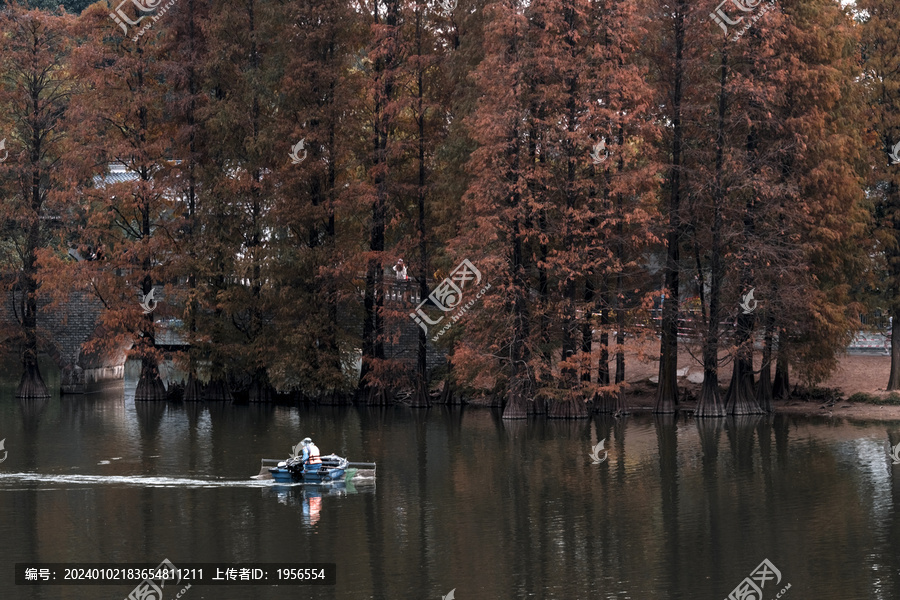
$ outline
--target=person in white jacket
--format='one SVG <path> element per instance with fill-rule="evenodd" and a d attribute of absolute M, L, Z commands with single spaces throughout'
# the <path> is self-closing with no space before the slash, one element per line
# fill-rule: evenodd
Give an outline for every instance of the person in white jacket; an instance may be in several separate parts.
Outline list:
<path fill-rule="evenodd" d="M 402 258 L 392 267 L 395 274 L 397 280 L 402 280 L 404 281 L 408 279 L 407 272 L 407 268 Z"/>

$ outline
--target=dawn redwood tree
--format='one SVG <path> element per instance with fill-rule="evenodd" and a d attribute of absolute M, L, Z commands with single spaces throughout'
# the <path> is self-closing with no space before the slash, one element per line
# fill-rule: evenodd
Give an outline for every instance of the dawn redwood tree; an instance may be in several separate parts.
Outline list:
<path fill-rule="evenodd" d="M 494 314 L 490 322 L 468 315 L 467 336 L 458 343 L 453 356 L 454 367 L 464 379 L 496 378 L 496 389 L 506 390 L 502 416 L 506 419 L 526 418 L 534 390 L 532 357 L 526 248 L 527 236 L 523 190 L 526 186 L 523 170 L 528 148 L 525 140 L 527 104 L 525 78 L 524 41 L 528 26 L 519 0 L 501 0 L 484 6 L 484 58 L 474 72 L 474 81 L 481 95 L 468 122 L 470 134 L 478 146 L 472 153 L 468 165 L 472 180 L 463 198 L 464 229 L 453 243 L 458 255 L 468 257 L 482 273 L 488 273 L 495 292 L 482 298 L 482 311 Z"/>
<path fill-rule="evenodd" d="M 647 81 L 647 66 L 641 63 L 638 50 L 641 41 L 648 33 L 642 8 L 629 1 L 609 0 L 593 13 L 594 36 L 598 42 L 593 69 L 596 73 L 591 92 L 603 100 L 602 104 L 588 101 L 585 105 L 593 107 L 593 124 L 598 130 L 591 142 L 606 141 L 607 158 L 595 169 L 603 172 L 602 184 L 590 190 L 589 245 L 599 260 L 590 264 L 585 283 L 585 314 L 601 310 L 601 364 L 597 374 L 605 377 L 597 381 L 600 387 L 611 384 L 608 390 L 598 390 L 596 408 L 601 412 L 620 414 L 627 413 L 625 374 L 625 335 L 629 325 L 625 314 L 630 310 L 640 309 L 643 299 L 635 292 L 646 287 L 640 263 L 651 244 L 659 244 L 654 232 L 659 167 L 653 150 L 660 133 L 652 103 L 653 91 Z M 606 361 L 608 350 L 607 328 L 611 325 L 608 313 L 615 313 L 616 348 L 614 381 L 610 382 Z M 593 272 L 601 276 L 601 306 L 591 305 Z M 586 320 L 582 330 L 582 342 L 588 359 L 591 352 L 591 322 Z"/>
<path fill-rule="evenodd" d="M 363 20 L 346 5 L 325 2 L 285 5 L 283 19 L 288 25 L 280 38 L 278 54 L 287 58 L 280 76 L 278 102 L 274 125 L 282 152 L 277 152 L 275 172 L 280 182 L 272 214 L 280 232 L 273 239 L 281 296 L 274 310 L 280 326 L 275 339 L 271 373 L 281 389 L 296 390 L 322 404 L 350 403 L 349 379 L 342 367 L 350 361 L 349 340 L 356 338 L 339 314 L 339 306 L 359 297 L 348 293 L 341 280 L 354 278 L 342 253 L 354 253 L 359 242 L 358 230 L 345 227 L 343 240 L 338 239 L 340 190 L 355 174 L 345 170 L 356 121 L 344 119 L 359 91 L 359 74 L 351 75 L 352 57 L 359 50 L 365 33 Z M 302 141 L 303 148 L 296 153 L 299 164 L 287 154 Z"/>
<path fill-rule="evenodd" d="M 822 51 L 825 40 L 818 32 L 828 30 L 828 40 L 846 40 L 847 24 L 839 11 L 824 3 L 821 11 L 796 11 L 796 6 L 785 3 L 782 10 L 771 10 L 751 26 L 739 40 L 731 39 L 734 29 L 716 44 L 718 91 L 707 102 L 717 108 L 709 111 L 715 156 L 698 164 L 695 184 L 691 187 L 695 257 L 707 328 L 704 343 L 704 381 L 697 416 L 721 416 L 717 387 L 719 342 L 718 314 L 733 317 L 736 324 L 730 353 L 733 373 L 725 401 L 727 414 L 748 414 L 771 410 L 773 397 L 770 370 L 777 351 L 786 361 L 788 347 L 797 346 L 825 363 L 844 342 L 849 329 L 847 287 L 833 284 L 850 273 L 855 260 L 851 246 L 859 227 L 858 188 L 854 191 L 857 163 L 851 157 L 860 150 L 856 98 L 851 86 L 833 85 L 823 94 L 820 82 L 854 80 L 848 45 L 835 44 Z M 761 337 L 764 342 L 760 382 L 754 387 L 753 343 Z M 758 304 L 741 311 L 737 303 L 752 288 Z M 829 234 L 837 252 L 829 252 L 822 236 Z M 843 216 L 840 224 L 828 214 L 832 209 Z M 820 162 L 830 165 L 827 171 L 820 170 Z M 709 174 L 702 164 L 715 165 Z M 796 19 L 811 19 L 801 26 Z M 805 371 L 816 379 L 815 369 Z"/>
<path fill-rule="evenodd" d="M 427 177 L 426 162 L 426 153 L 427 149 L 426 130 L 425 73 L 433 62 L 433 58 L 424 54 L 425 12 L 423 4 L 416 2 L 414 11 L 415 29 L 414 53 L 409 60 L 415 79 L 415 99 L 413 108 L 416 131 L 417 170 L 416 191 L 416 206 L 417 210 L 416 229 L 418 245 L 418 260 L 416 277 L 419 290 L 419 297 L 425 298 L 428 293 L 427 277 L 429 269 L 426 222 Z M 417 407 L 430 405 L 427 371 L 427 333 L 420 327 L 417 333 L 415 384 L 411 406 Z M 428 53 L 433 56 L 433 52 Z"/>
<path fill-rule="evenodd" d="M 282 5 L 264 0 L 218 3 L 204 27 L 208 51 L 204 66 L 205 82 L 210 99 L 198 116 L 203 119 L 206 143 L 202 163 L 204 249 L 203 254 L 203 295 L 207 327 L 213 343 L 209 350 L 215 379 L 228 375 L 252 403 L 272 401 L 275 391 L 269 368 L 279 323 L 274 319 L 280 299 L 276 252 L 279 229 L 274 211 L 281 182 L 275 166 L 290 161 L 291 140 L 279 138 L 277 109 L 280 91 L 277 87 L 285 59 L 280 36 L 287 35 Z"/>
<path fill-rule="evenodd" d="M 795 205 L 788 200 L 797 190 L 791 179 L 784 176 L 785 158 L 792 156 L 794 140 L 786 135 L 784 116 L 785 97 L 781 94 L 783 79 L 791 77 L 790 60 L 779 50 L 785 39 L 785 16 L 778 10 L 766 10 L 751 26 L 738 41 L 727 40 L 734 69 L 726 92 L 729 104 L 727 122 L 727 188 L 724 239 L 729 243 L 725 250 L 733 260 L 737 276 L 730 278 L 724 290 L 731 301 L 725 314 L 736 315 L 731 383 L 726 398 L 726 413 L 747 414 L 772 411 L 771 364 L 774 356 L 775 326 L 780 311 L 796 312 L 788 308 L 800 295 L 792 293 L 788 281 L 798 282 L 806 268 L 805 260 L 796 243 L 798 236 Z M 760 336 L 759 328 L 764 342 L 759 383 L 754 385 L 753 346 Z M 756 305 L 736 310 L 740 297 L 754 291 Z"/>
<path fill-rule="evenodd" d="M 770 373 L 772 362 L 780 362 L 781 382 L 790 356 L 809 381 L 820 381 L 833 365 L 835 353 L 845 347 L 853 319 L 847 284 L 860 263 L 861 214 L 859 188 L 862 125 L 859 116 L 859 96 L 852 83 L 856 77 L 848 19 L 835 4 L 821 2 L 811 11 L 808 4 L 785 2 L 755 20 L 740 39 L 726 41 L 730 81 L 721 80 L 719 129 L 725 176 L 715 180 L 714 193 L 723 200 L 719 234 L 727 259 L 722 291 L 726 315 L 734 316 L 732 376 L 726 399 L 727 414 L 748 414 L 772 410 L 773 385 Z M 764 342 L 759 383 L 754 385 L 753 344 L 760 339 Z M 758 304 L 739 309 L 740 298 L 752 289 Z M 706 364 L 711 366 L 713 351 L 708 351 Z"/>
<path fill-rule="evenodd" d="M 4 269 L 13 271 L 12 289 L 16 298 L 16 315 L 20 321 L 20 329 L 11 338 L 21 344 L 22 376 L 16 392 L 17 397 L 31 399 L 46 398 L 50 395 L 39 370 L 37 356 L 43 342 L 37 324 L 39 279 L 38 253 L 51 242 L 50 228 L 64 215 L 68 200 L 66 162 L 64 155 L 65 118 L 75 83 L 67 63 L 71 47 L 72 17 L 27 9 L 15 2 L 0 12 L 0 102 L 4 115 L 0 138 L 6 141 L 0 168 L 1 220 L 0 239 L 4 248 Z"/>
<path fill-rule="evenodd" d="M 900 17 L 900 5 L 882 0 L 862 0 L 856 3 L 857 19 L 861 21 L 860 36 L 863 65 L 864 84 L 869 108 L 868 114 L 869 126 L 878 140 L 872 155 L 873 167 L 869 191 L 875 202 L 872 221 L 875 246 L 871 252 L 881 254 L 883 268 L 878 271 L 880 301 L 885 303 L 892 318 L 891 343 L 891 366 L 886 390 L 900 390 L 900 170 L 897 146 L 900 141 L 900 41 L 897 34 Z"/>
<path fill-rule="evenodd" d="M 462 0 L 454 11 L 436 16 L 435 21 L 439 23 L 434 34 L 441 49 L 439 65 L 446 79 L 441 94 L 446 126 L 446 136 L 435 150 L 433 170 L 428 174 L 431 181 L 429 193 L 432 200 L 427 207 L 429 218 L 426 222 L 432 242 L 427 244 L 429 268 L 436 284 L 459 262 L 446 240 L 453 240 L 470 219 L 462 199 L 472 177 L 467 165 L 475 144 L 469 124 L 480 96 L 479 87 L 471 83 L 471 75 L 484 57 L 483 29 L 487 13 L 479 0 Z M 453 360 L 455 335 L 444 342 L 448 358 L 442 393 L 437 401 L 441 403 L 461 403 Z"/>
<path fill-rule="evenodd" d="M 719 79 L 718 93 L 715 97 L 716 104 L 715 117 L 714 170 L 712 174 L 712 184 L 708 195 L 712 206 L 708 247 L 709 263 L 705 271 L 701 264 L 697 227 L 694 232 L 694 254 L 698 266 L 699 290 L 702 315 L 706 325 L 702 341 L 703 381 L 695 414 L 699 417 L 720 417 L 725 415 L 725 405 L 721 398 L 718 380 L 720 323 L 722 313 L 721 296 L 725 267 L 723 257 L 725 246 L 723 239 L 723 215 L 727 184 L 725 180 L 726 128 L 726 115 L 728 108 L 729 49 L 727 40 L 724 36 L 718 44 L 719 66 L 717 72 Z M 706 291 L 706 271 L 709 275 L 708 295 Z M 695 215 L 701 214 L 696 210 Z"/>
<path fill-rule="evenodd" d="M 406 67 L 404 77 L 408 82 L 403 88 L 409 91 L 400 97 L 402 121 L 406 123 L 407 137 L 411 142 L 404 144 L 404 155 L 410 157 L 409 178 L 413 180 L 407 186 L 414 198 L 416 260 L 414 264 L 414 272 L 419 298 L 425 298 L 429 295 L 428 280 L 431 269 L 429 246 L 434 244 L 430 215 L 434 201 L 433 171 L 439 166 L 434 161 L 435 150 L 446 135 L 446 121 L 451 117 L 445 107 L 451 97 L 447 93 L 447 81 L 441 68 L 449 49 L 442 47 L 442 41 L 436 33 L 447 17 L 426 9 L 426 4 L 416 1 L 411 5 L 412 16 L 408 18 L 405 36 L 408 40 L 409 54 L 405 61 Z M 426 407 L 430 405 L 429 386 L 427 367 L 427 333 L 421 326 L 417 331 L 416 360 L 411 407 Z M 399 318 L 410 319 L 407 310 Z"/>
<path fill-rule="evenodd" d="M 783 95 L 780 119 L 786 124 L 780 138 L 794 142 L 784 145 L 779 157 L 785 183 L 783 190 L 796 190 L 795 195 L 783 198 L 781 212 L 769 211 L 756 217 L 760 227 L 773 228 L 767 240 L 795 239 L 799 242 L 804 269 L 784 269 L 790 261 L 777 262 L 782 269 L 767 269 L 767 279 L 778 283 L 777 301 L 784 303 L 775 312 L 779 353 L 783 335 L 790 360 L 807 383 L 821 382 L 836 366 L 837 355 L 845 350 L 858 324 L 859 305 L 851 301 L 852 281 L 861 281 L 868 258 L 864 239 L 866 223 L 862 186 L 871 170 L 863 139 L 866 134 L 865 99 L 859 84 L 861 73 L 857 41 L 849 10 L 827 0 L 793 0 L 782 3 L 784 41 L 778 45 L 778 54 L 786 66 L 775 83 Z M 778 224 L 768 224 L 768 219 L 777 214 L 783 217 Z M 790 257 L 796 249 L 781 247 L 781 254 Z M 762 136 L 761 148 L 770 143 Z"/>
<path fill-rule="evenodd" d="M 100 323 L 113 335 L 95 340 L 90 349 L 113 350 L 125 340 L 133 342 L 128 355 L 140 361 L 141 369 L 134 400 L 163 400 L 167 396 L 157 366 L 163 357 L 155 344 L 155 288 L 167 281 L 171 257 L 172 222 L 179 217 L 181 206 L 171 191 L 171 128 L 166 105 L 169 88 L 164 77 L 170 64 L 158 45 L 158 29 L 134 43 L 112 24 L 104 7 L 96 4 L 80 15 L 77 34 L 82 42 L 72 55 L 72 70 L 84 89 L 73 102 L 80 151 L 93 158 L 93 185 L 80 190 L 86 210 L 81 237 L 82 256 L 87 254 L 87 246 L 95 249 L 93 260 L 80 261 L 72 271 L 105 304 Z M 123 176 L 104 181 L 108 164 L 118 164 L 124 171 Z"/>
<path fill-rule="evenodd" d="M 390 366 L 384 358 L 385 326 L 384 302 L 385 298 L 384 257 L 388 215 L 391 202 L 392 172 L 390 154 L 398 107 L 395 101 L 397 70 L 403 59 L 404 50 L 400 46 L 401 0 L 388 0 L 383 3 L 373 2 L 371 15 L 369 45 L 366 50 L 367 76 L 364 93 L 369 112 L 365 130 L 371 140 L 365 163 L 367 168 L 365 184 L 361 186 L 361 204 L 369 207 L 371 212 L 368 250 L 365 254 L 365 278 L 362 350 L 362 365 L 357 395 L 367 404 L 378 405 L 389 403 L 388 386 Z"/>
<path fill-rule="evenodd" d="M 724 414 L 752 414 L 762 412 L 754 396 L 753 357 L 754 328 L 757 316 L 752 311 L 742 310 L 737 313 L 732 354 L 732 375 L 723 408 L 719 401 L 717 364 L 720 311 L 724 280 L 721 256 L 724 252 L 731 261 L 728 270 L 733 288 L 742 293 L 756 283 L 761 255 L 758 246 L 757 215 L 765 205 L 771 183 L 765 176 L 778 176 L 778 172 L 766 168 L 760 146 L 760 112 L 765 115 L 771 89 L 758 79 L 756 66 L 773 56 L 768 48 L 751 42 L 760 31 L 767 41 L 776 37 L 776 32 L 765 29 L 771 22 L 767 20 L 755 24 L 755 31 L 738 40 L 732 39 L 733 29 L 723 34 L 716 29 L 720 64 L 717 70 L 718 88 L 715 98 L 715 166 L 710 255 L 710 310 L 704 347 L 704 382 L 697 415 L 715 417 Z M 724 314 L 736 312 L 725 309 Z"/>
<path fill-rule="evenodd" d="M 667 134 L 664 139 L 668 165 L 663 195 L 666 199 L 662 213 L 667 221 L 664 226 L 666 259 L 664 265 L 664 299 L 662 312 L 659 371 L 655 413 L 674 413 L 678 402 L 677 379 L 678 329 L 680 282 L 680 252 L 683 234 L 682 214 L 683 176 L 685 152 L 685 97 L 688 72 L 689 34 L 689 25 L 706 18 L 705 8 L 684 0 L 676 0 L 672 2 L 652 1 L 656 40 L 651 52 L 659 73 L 655 82 L 659 106 L 665 107 L 661 116 L 667 126 Z"/>
<path fill-rule="evenodd" d="M 538 264 L 543 311 L 540 343 L 549 345 L 550 351 L 541 355 L 552 358 L 558 343 L 560 363 L 543 365 L 543 372 L 557 375 L 545 379 L 538 392 L 551 398 L 548 414 L 549 418 L 585 418 L 587 414 L 585 391 L 579 388 L 577 377 L 579 357 L 576 353 L 579 328 L 576 318 L 576 294 L 579 284 L 585 281 L 584 267 L 593 267 L 578 258 L 596 253 L 584 247 L 590 243 L 584 237 L 594 233 L 587 204 L 590 179 L 582 175 L 591 141 L 589 123 L 597 96 L 603 93 L 594 86 L 592 64 L 593 37 L 578 35 L 588 27 L 590 3 L 577 0 L 541 0 L 532 3 L 526 13 L 530 27 L 525 39 L 530 40 L 526 86 L 531 114 L 528 163 L 522 163 L 522 170 L 529 183 L 525 199 L 529 212 L 534 213 L 541 232 L 540 257 Z M 546 292 L 550 281 L 556 289 L 551 295 Z"/>
<path fill-rule="evenodd" d="M 163 52 L 181 57 L 179 61 L 172 63 L 166 78 L 170 85 L 168 100 L 173 119 L 173 152 L 180 161 L 173 169 L 173 182 L 184 203 L 183 221 L 174 227 L 175 239 L 173 275 L 186 281 L 186 287 L 173 290 L 173 296 L 183 308 L 184 334 L 191 343 L 191 347 L 183 358 L 188 376 L 184 392 L 184 401 L 198 401 L 203 398 L 200 368 L 200 363 L 207 353 L 202 352 L 202 337 L 197 330 L 200 306 L 196 264 L 205 258 L 198 253 L 202 232 L 200 216 L 201 205 L 200 188 L 200 166 L 203 124 L 197 116 L 205 104 L 202 67 L 205 54 L 205 41 L 201 25 L 208 17 L 208 4 L 202 0 L 185 0 L 174 5 L 167 14 L 172 16 L 164 31 L 165 35 L 160 42 Z"/>
<path fill-rule="evenodd" d="M 542 300 L 536 344 L 550 347 L 540 354 L 543 361 L 559 351 L 560 363 L 543 365 L 540 372 L 552 374 L 541 387 L 542 395 L 552 398 L 548 414 L 554 418 L 586 417 L 585 400 L 600 398 L 600 409 L 624 413 L 624 327 L 619 335 L 616 383 L 610 387 L 608 364 L 608 330 L 611 307 L 624 308 L 624 273 L 633 268 L 634 248 L 646 243 L 646 234 L 633 235 L 647 220 L 642 201 L 653 190 L 651 165 L 643 142 L 647 134 L 649 88 L 644 83 L 640 67 L 633 62 L 638 38 L 646 34 L 636 9 L 624 2 L 609 1 L 594 5 L 576 0 L 545 0 L 533 3 L 526 13 L 530 23 L 527 79 L 530 112 L 528 162 L 522 166 L 528 181 L 526 200 L 531 221 L 536 223 L 541 241 L 529 244 L 537 250 L 538 289 Z M 591 385 L 594 315 L 601 313 L 600 362 L 596 387 Z M 618 310 L 616 320 L 624 320 L 624 310 Z"/>

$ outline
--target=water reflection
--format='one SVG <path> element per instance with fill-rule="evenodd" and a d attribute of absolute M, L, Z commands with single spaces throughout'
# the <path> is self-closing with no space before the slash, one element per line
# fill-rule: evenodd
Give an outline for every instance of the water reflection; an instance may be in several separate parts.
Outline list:
<path fill-rule="evenodd" d="M 33 433 L 38 430 L 42 416 L 50 402 L 50 398 L 34 399 L 27 399 L 19 398 L 17 400 L 20 410 L 24 431 Z"/>
<path fill-rule="evenodd" d="M 269 587 L 213 590 L 217 599 L 374 599 L 440 597 L 455 587 L 461 598 L 723 598 L 766 557 L 792 585 L 789 599 L 900 598 L 900 466 L 890 463 L 889 445 L 900 443 L 900 425 L 775 416 L 733 419 L 698 419 L 637 413 L 617 419 L 605 414 L 578 421 L 549 421 L 543 417 L 505 422 L 491 411 L 472 408 L 326 407 L 215 403 L 139 403 L 127 400 L 118 392 L 22 404 L 7 396 L 0 401 L 0 435 L 10 456 L 0 467 L 0 533 L 7 561 L 116 562 L 156 561 L 231 562 L 337 561 L 338 585 L 324 589 Z M 267 485 L 248 478 L 259 472 L 260 458 L 282 457 L 307 434 L 326 452 L 378 463 L 377 486 L 317 487 Z M 24 589 L 0 577 L 0 598 L 95 598 L 96 588 Z M 594 465 L 587 454 L 603 438 L 609 459 Z M 214 597 L 199 587 L 191 595 Z"/>
<path fill-rule="evenodd" d="M 363 481 L 359 485 L 349 482 L 340 484 L 318 485 L 301 484 L 287 485 L 273 485 L 262 491 L 264 496 L 274 496 L 278 503 L 287 506 L 301 509 L 302 523 L 307 526 L 314 526 L 319 522 L 322 513 L 323 501 L 330 502 L 335 499 L 360 494 L 375 494 L 375 481 Z"/>

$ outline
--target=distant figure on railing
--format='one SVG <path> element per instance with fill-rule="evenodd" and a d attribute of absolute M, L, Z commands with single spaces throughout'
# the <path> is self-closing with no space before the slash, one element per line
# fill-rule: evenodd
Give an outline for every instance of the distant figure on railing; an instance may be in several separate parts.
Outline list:
<path fill-rule="evenodd" d="M 396 279 L 402 281 L 406 281 L 408 278 L 407 272 L 407 268 L 402 258 L 392 267 L 395 273 Z"/>

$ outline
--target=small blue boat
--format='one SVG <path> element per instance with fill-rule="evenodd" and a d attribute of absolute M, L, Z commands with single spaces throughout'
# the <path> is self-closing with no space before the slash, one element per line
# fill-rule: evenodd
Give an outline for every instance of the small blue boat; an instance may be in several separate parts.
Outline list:
<path fill-rule="evenodd" d="M 300 458 L 290 458 L 285 461 L 281 461 L 274 467 L 269 468 L 272 478 L 279 483 L 315 483 L 344 482 L 349 461 L 345 458 L 331 455 L 321 457 L 321 464 L 303 465 Z"/>
<path fill-rule="evenodd" d="M 299 446 L 294 448 L 291 456 L 287 460 L 267 459 L 262 459 L 260 473 L 253 479 L 272 479 L 277 483 L 339 484 L 353 480 L 374 479 L 376 463 L 350 462 L 345 458 L 333 454 L 320 457 L 321 464 L 303 465 L 298 452 Z"/>

